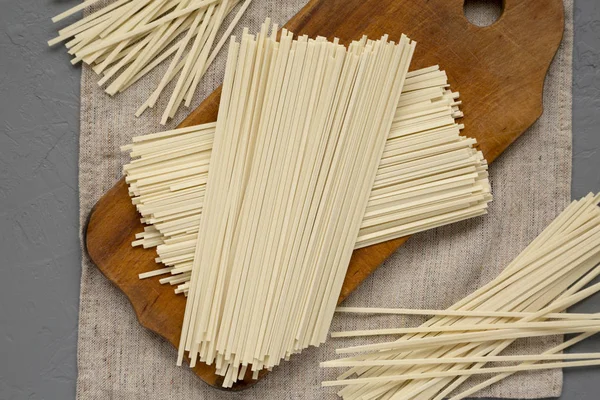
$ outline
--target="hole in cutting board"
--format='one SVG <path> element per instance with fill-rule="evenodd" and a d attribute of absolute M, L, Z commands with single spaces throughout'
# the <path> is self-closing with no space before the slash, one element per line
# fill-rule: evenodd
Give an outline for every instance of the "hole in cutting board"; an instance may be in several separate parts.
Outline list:
<path fill-rule="evenodd" d="M 504 8 L 504 0 L 465 0 L 464 5 L 464 13 L 467 19 L 473 24 L 480 27 L 484 27 L 489 26 L 496 22 L 502 15 Z"/>

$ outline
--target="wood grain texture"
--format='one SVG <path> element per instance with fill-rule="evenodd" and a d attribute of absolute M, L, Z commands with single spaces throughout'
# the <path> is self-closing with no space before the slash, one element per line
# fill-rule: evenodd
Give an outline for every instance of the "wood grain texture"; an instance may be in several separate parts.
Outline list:
<path fill-rule="evenodd" d="M 460 91 L 465 117 L 465 135 L 476 138 L 488 162 L 492 162 L 531 125 L 538 119 L 542 112 L 542 91 L 547 70 L 561 41 L 564 25 L 563 5 L 561 0 L 505 0 L 504 12 L 498 21 L 487 27 L 475 27 L 463 15 L 463 0 L 311 0 L 285 27 L 299 35 L 338 37 L 345 44 L 365 34 L 374 39 L 386 34 L 398 39 L 403 32 L 418 43 L 411 70 L 438 64 L 447 71 L 452 88 Z M 143 230 L 138 215 L 129 198 L 125 181 L 121 180 L 102 197 L 91 212 L 85 236 L 87 253 L 104 275 L 127 295 L 142 325 L 162 336 L 176 347 L 179 341 L 186 298 L 174 295 L 172 286 L 158 284 L 158 278 L 139 280 L 137 274 L 157 268 L 154 249 L 131 248 L 135 234 Z M 340 303 L 347 296 L 408 238 L 402 238 L 354 251 L 339 299 Z M 217 88 L 180 126 L 187 126 L 216 120 L 220 93 Z M 216 387 L 220 386 L 221 378 L 215 375 L 213 367 L 199 363 L 194 370 L 203 381 Z M 245 388 L 254 382 L 246 379 L 234 386 L 233 391 Z"/>

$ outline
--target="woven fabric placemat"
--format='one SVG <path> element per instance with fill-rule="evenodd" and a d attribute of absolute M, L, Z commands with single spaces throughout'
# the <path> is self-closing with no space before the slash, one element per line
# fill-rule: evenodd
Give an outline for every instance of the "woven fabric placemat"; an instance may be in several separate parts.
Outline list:
<path fill-rule="evenodd" d="M 566 28 L 562 45 L 549 71 L 544 94 L 544 115 L 490 167 L 494 198 L 489 215 L 416 235 L 370 277 L 346 300 L 345 304 L 376 307 L 445 308 L 496 276 L 569 202 L 571 173 L 571 100 L 573 21 L 573 0 L 565 0 Z M 176 350 L 160 337 L 140 326 L 126 297 L 107 280 L 84 255 L 82 267 L 79 325 L 77 397 L 81 399 L 227 399 L 241 396 L 208 387 L 187 368 L 175 367 Z M 81 83 L 81 118 L 79 176 L 80 200 L 80 222 L 83 226 L 93 205 L 121 176 L 121 166 L 128 160 L 119 151 L 119 146 L 130 142 L 131 137 L 166 129 L 157 123 L 168 100 L 166 95 L 140 118 L 134 118 L 135 110 L 146 100 L 162 76 L 163 66 L 118 96 L 111 98 L 96 85 L 98 78 L 87 66 L 83 68 Z M 243 393 L 245 399 L 336 399 L 335 390 L 320 388 L 321 380 L 334 378 L 337 371 L 319 369 L 318 362 L 335 358 L 334 350 L 351 342 L 333 338 L 319 348 L 308 349 L 284 363 L 257 385 Z M 560 371 L 517 374 L 479 394 L 483 396 L 511 398 L 541 398 L 559 396 L 562 386 L 562 375 Z M 267 15 L 276 23 L 284 23 L 305 4 L 305 0 L 255 0 L 235 30 L 238 35 L 245 26 L 255 33 Z M 332 329 L 362 329 L 416 324 L 423 321 L 415 318 L 335 316 Z M 225 56 L 223 51 L 209 69 L 191 106 L 196 107 L 222 80 Z M 562 338 L 550 337 L 512 347 L 513 352 L 536 352 L 558 343 Z M 174 128 L 190 110 L 183 108 L 166 128 Z"/>

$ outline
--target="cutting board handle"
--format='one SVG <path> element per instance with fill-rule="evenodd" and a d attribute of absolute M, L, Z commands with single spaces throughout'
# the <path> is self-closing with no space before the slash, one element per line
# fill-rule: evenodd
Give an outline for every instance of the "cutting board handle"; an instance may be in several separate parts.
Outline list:
<path fill-rule="evenodd" d="M 536 36 L 543 35 L 551 31 L 557 32 L 556 27 L 562 37 L 563 26 L 559 27 L 552 22 L 556 21 L 559 17 L 564 19 L 564 6 L 562 0 L 505 0 L 501 1 L 502 12 L 498 19 L 488 26 L 478 26 L 469 21 L 464 11 L 464 0 L 451 0 L 447 1 L 433 0 L 439 2 L 436 7 L 447 7 L 449 12 L 452 13 L 450 17 L 463 24 L 464 29 L 476 35 L 486 31 L 493 31 L 506 34 L 501 40 L 507 42 L 507 45 L 516 44 L 512 40 L 519 42 L 530 40 L 537 40 Z M 547 25 L 545 30 L 536 20 L 540 22 L 547 20 L 551 22 Z"/>

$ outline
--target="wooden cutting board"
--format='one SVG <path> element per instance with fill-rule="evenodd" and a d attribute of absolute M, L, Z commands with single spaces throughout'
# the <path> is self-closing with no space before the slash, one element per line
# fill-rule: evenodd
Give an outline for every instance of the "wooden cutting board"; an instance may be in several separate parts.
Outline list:
<path fill-rule="evenodd" d="M 373 39 L 387 33 L 392 38 L 399 38 L 403 32 L 418 43 L 411 70 L 438 64 L 447 71 L 452 89 L 460 92 L 463 103 L 465 135 L 476 138 L 488 162 L 492 162 L 531 125 L 538 119 L 542 112 L 542 91 L 546 73 L 561 41 L 564 24 L 562 0 L 504 0 L 504 12 L 498 21 L 487 27 L 473 26 L 463 14 L 463 0 L 312 0 L 284 26 L 292 32 L 313 37 L 320 35 L 332 39 L 337 36 L 345 44 L 366 34 Z M 154 249 L 131 248 L 135 233 L 143 230 L 140 218 L 130 200 L 125 182 L 123 178 L 95 204 L 90 215 L 85 236 L 87 253 L 107 278 L 120 288 L 130 300 L 141 324 L 160 335 L 174 345 L 178 346 L 186 298 L 174 294 L 172 285 L 159 285 L 158 278 L 139 280 L 137 274 L 156 269 Z M 402 238 L 354 251 L 339 301 L 346 297 L 408 238 Z M 216 120 L 220 92 L 217 88 L 180 126 L 187 126 Z M 214 367 L 199 363 L 193 370 L 204 382 L 219 388 L 223 378 L 214 375 Z M 232 389 L 243 389 L 253 383 L 248 376 Z"/>

